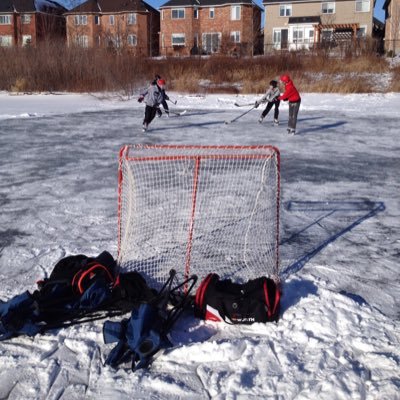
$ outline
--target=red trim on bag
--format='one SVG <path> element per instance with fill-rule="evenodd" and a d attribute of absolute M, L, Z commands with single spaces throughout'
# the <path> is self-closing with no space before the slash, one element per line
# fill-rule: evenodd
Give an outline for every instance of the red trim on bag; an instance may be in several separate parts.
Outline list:
<path fill-rule="evenodd" d="M 110 281 L 111 282 L 115 281 L 114 280 L 112 275 L 106 267 L 101 264 L 97 263 L 94 263 L 90 268 L 85 271 L 78 271 L 74 276 L 72 280 L 72 287 L 77 286 L 79 294 L 81 294 L 82 295 L 85 290 L 82 285 L 84 280 L 88 274 L 92 274 L 94 270 L 99 269 L 101 269 L 105 271 Z"/>
<path fill-rule="evenodd" d="M 275 298 L 274 306 L 273 310 L 273 314 L 275 314 L 276 310 L 280 300 L 281 295 L 278 285 L 276 285 Z"/>
<path fill-rule="evenodd" d="M 195 302 L 196 306 L 201 310 L 203 305 L 204 297 L 205 292 L 210 282 L 210 281 L 214 275 L 213 273 L 210 273 L 202 282 L 199 287 L 196 293 Z"/>
<path fill-rule="evenodd" d="M 271 318 L 272 315 L 271 310 L 269 299 L 268 293 L 267 280 L 264 280 L 264 286 L 263 284 L 265 299 L 265 301 L 267 305 L 268 310 L 267 311 L 268 318 Z"/>

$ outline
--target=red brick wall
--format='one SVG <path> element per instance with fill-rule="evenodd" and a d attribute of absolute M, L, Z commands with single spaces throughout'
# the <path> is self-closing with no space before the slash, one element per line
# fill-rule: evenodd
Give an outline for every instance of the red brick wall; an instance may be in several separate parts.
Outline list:
<path fill-rule="evenodd" d="M 209 18 L 210 7 L 198 8 L 199 15 L 199 19 L 193 19 L 193 8 L 185 8 L 185 19 L 171 19 L 171 9 L 163 9 L 163 18 L 161 18 L 161 36 L 163 39 L 160 44 L 160 53 L 164 55 L 189 55 L 194 43 L 194 37 L 197 33 L 199 40 L 199 46 L 201 46 L 202 36 L 203 33 L 221 33 L 222 37 L 222 46 L 221 51 L 225 51 L 236 46 L 230 42 L 230 34 L 234 31 L 240 31 L 241 39 L 241 43 L 251 45 L 255 41 L 256 33 L 260 30 L 261 18 L 261 11 L 256 7 L 241 5 L 241 16 L 240 20 L 231 20 L 231 5 L 227 5 L 219 7 L 214 7 L 214 19 Z M 172 33 L 181 33 L 185 34 L 185 47 L 172 46 Z M 253 15 L 255 17 L 253 22 Z"/>

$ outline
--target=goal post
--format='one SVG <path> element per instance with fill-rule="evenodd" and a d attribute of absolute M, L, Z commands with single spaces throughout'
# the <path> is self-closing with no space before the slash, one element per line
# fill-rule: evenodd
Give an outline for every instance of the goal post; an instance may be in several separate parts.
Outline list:
<path fill-rule="evenodd" d="M 135 270 L 141 272 L 156 286 L 163 284 L 169 275 L 170 268 L 176 269 L 178 277 L 183 279 L 193 274 L 197 275 L 200 282 L 209 272 L 216 272 L 223 279 L 232 279 L 237 282 L 242 282 L 262 276 L 268 276 L 278 279 L 279 267 L 280 151 L 274 146 L 190 146 L 168 145 L 128 145 L 121 148 L 119 158 L 118 215 L 118 260 L 121 270 L 128 271 Z"/>

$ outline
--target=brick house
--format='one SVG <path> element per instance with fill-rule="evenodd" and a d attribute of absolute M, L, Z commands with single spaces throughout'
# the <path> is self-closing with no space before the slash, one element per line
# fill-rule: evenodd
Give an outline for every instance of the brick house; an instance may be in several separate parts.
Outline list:
<path fill-rule="evenodd" d="M 68 46 L 77 45 L 84 47 L 110 47 L 119 50 L 126 49 L 139 55 L 148 56 L 153 56 L 158 55 L 159 43 L 160 13 L 142 0 L 89 0 L 65 13 L 67 28 L 67 42 Z"/>
<path fill-rule="evenodd" d="M 385 51 L 390 52 L 394 55 L 400 53 L 400 0 L 386 0 L 383 6 L 383 8 L 385 11 Z"/>
<path fill-rule="evenodd" d="M 261 28 L 261 14 L 263 10 L 251 0 L 171 0 L 160 7 L 161 16 L 160 55 L 190 55 L 220 53 L 252 55 L 257 52 L 257 44 Z"/>
<path fill-rule="evenodd" d="M 66 9 L 51 1 L 36 2 L 33 0 L 0 0 L 0 46 L 8 47 L 29 45 L 36 46 L 38 41 L 57 37 L 61 38 L 65 38 L 65 20 L 62 14 Z"/>
<path fill-rule="evenodd" d="M 265 8 L 264 51 L 268 52 L 273 50 L 309 48 L 316 45 L 334 43 L 341 41 L 349 41 L 361 38 L 372 37 L 373 31 L 373 11 L 375 0 L 341 0 L 337 1 L 295 0 L 288 1 L 276 0 L 264 0 L 263 4 Z"/>

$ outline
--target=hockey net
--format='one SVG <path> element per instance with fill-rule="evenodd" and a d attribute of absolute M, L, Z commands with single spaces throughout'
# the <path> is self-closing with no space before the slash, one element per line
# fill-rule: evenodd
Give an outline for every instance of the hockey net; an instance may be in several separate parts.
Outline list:
<path fill-rule="evenodd" d="M 141 272 L 157 286 L 165 282 L 172 268 L 177 271 L 177 276 L 184 278 L 196 273 L 200 282 L 209 272 L 216 272 L 223 278 L 230 278 L 239 283 L 262 276 L 278 278 L 279 264 L 280 157 L 278 149 L 272 146 L 151 146 L 139 145 L 121 147 L 119 160 L 118 221 L 118 263 L 123 271 L 135 270 Z"/>

